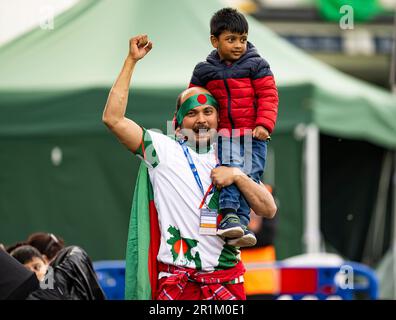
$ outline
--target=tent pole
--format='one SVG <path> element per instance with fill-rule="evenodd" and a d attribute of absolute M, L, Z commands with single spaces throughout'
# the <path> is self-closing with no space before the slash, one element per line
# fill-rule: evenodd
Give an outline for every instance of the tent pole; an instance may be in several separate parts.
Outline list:
<path fill-rule="evenodd" d="M 369 229 L 367 234 L 365 246 L 363 252 L 363 257 L 362 261 L 370 266 L 375 265 L 381 258 L 384 246 L 384 241 L 386 214 L 386 208 L 388 200 L 389 187 L 392 182 L 392 173 L 394 153 L 393 151 L 385 151 L 382 163 L 378 187 L 376 200 L 373 212 L 370 221 Z"/>
<path fill-rule="evenodd" d="M 390 75 L 389 73 L 390 79 L 389 77 L 390 84 L 390 88 L 394 95 L 396 95 L 396 11 L 395 9 L 394 21 L 393 40 L 392 52 L 390 70 Z"/>
<path fill-rule="evenodd" d="M 392 237 L 393 237 L 391 245 L 392 250 L 392 254 L 393 278 L 393 299 L 396 299 L 396 151 L 394 151 L 394 156 L 393 189 L 393 213 L 392 211 L 393 224 Z M 396 97 L 396 12 L 395 10 L 394 19 L 394 27 L 392 55 L 391 61 L 390 80 L 390 84 L 392 92 Z"/>
<path fill-rule="evenodd" d="M 316 253 L 320 252 L 320 228 L 319 185 L 319 172 L 320 168 L 319 159 L 319 128 L 315 125 L 311 124 L 306 127 L 305 149 L 304 151 L 305 163 L 305 194 L 304 198 L 305 210 L 305 220 L 304 241 L 306 253 Z"/>
<path fill-rule="evenodd" d="M 393 256 L 392 262 L 393 268 L 393 299 L 396 299 L 396 167 L 396 151 L 394 151 L 394 162 L 393 183 L 393 211 L 392 215 L 393 219 L 393 229 L 391 233 L 393 238 L 392 241 L 391 245 Z"/>

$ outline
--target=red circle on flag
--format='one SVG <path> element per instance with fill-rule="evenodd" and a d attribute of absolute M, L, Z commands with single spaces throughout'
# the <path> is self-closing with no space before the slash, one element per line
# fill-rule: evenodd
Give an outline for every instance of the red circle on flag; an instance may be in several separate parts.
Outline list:
<path fill-rule="evenodd" d="M 183 254 L 186 254 L 188 250 L 188 246 L 186 242 L 182 239 L 178 240 L 177 240 L 174 245 L 174 249 L 177 254 L 179 254 L 181 247 L 183 251 Z"/>
<path fill-rule="evenodd" d="M 197 101 L 201 104 L 205 104 L 207 101 L 207 99 L 205 95 L 201 94 L 197 97 Z"/>

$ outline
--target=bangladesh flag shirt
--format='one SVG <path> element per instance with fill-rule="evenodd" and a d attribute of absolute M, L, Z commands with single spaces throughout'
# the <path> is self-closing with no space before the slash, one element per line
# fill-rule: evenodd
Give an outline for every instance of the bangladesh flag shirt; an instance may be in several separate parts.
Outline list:
<path fill-rule="evenodd" d="M 140 146 L 136 153 L 147 165 L 154 196 L 154 201 L 158 214 L 159 227 L 161 235 L 160 246 L 157 261 L 167 264 L 206 271 L 210 271 L 234 267 L 239 261 L 239 250 L 232 246 L 228 245 L 217 235 L 199 235 L 200 219 L 200 211 L 199 207 L 203 199 L 203 194 L 196 181 L 187 159 L 179 142 L 172 138 L 157 132 L 143 129 L 143 138 Z M 199 153 L 187 146 L 188 150 L 195 165 L 205 192 L 209 189 L 212 182 L 210 176 L 211 171 L 216 165 L 216 158 L 213 146 L 206 153 Z M 211 208 L 218 208 L 218 191 L 207 196 L 206 203 Z"/>

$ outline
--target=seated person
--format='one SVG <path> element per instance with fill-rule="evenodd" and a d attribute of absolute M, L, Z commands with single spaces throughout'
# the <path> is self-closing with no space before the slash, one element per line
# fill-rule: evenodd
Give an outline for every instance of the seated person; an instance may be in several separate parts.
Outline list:
<path fill-rule="evenodd" d="M 44 258 L 47 263 L 50 263 L 55 257 L 60 250 L 64 248 L 65 244 L 62 238 L 58 237 L 51 233 L 38 232 L 30 235 L 28 238 L 26 243 L 36 248 L 40 251 Z"/>
<path fill-rule="evenodd" d="M 64 243 L 62 239 L 52 234 L 46 233 L 35 233 L 29 237 L 27 242 L 38 249 L 46 260 L 50 262 L 50 269 L 53 273 L 53 282 L 48 276 L 47 288 L 38 290 L 31 295 L 28 299 L 45 300 L 104 300 L 105 296 L 98 282 L 97 277 L 93 268 L 92 262 L 87 253 L 81 248 L 77 246 L 72 246 L 64 247 Z"/>
<path fill-rule="evenodd" d="M 39 282 L 36 276 L 33 272 L 29 270 L 20 263 L 14 258 L 9 255 L 5 250 L 0 250 L 0 264 L 1 268 L 0 277 L 0 300 L 24 300 L 28 295 L 39 287 Z"/>
<path fill-rule="evenodd" d="M 22 264 L 28 269 L 35 273 L 39 281 L 43 281 L 48 268 L 48 264 L 44 260 L 42 256 L 39 251 L 35 248 L 29 245 L 21 245 L 12 250 L 10 254 L 13 257 Z"/>

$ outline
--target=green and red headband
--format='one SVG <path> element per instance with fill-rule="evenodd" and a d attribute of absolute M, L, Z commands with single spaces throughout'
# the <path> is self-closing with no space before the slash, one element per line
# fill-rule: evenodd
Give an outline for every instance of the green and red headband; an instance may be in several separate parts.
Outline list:
<path fill-rule="evenodd" d="M 179 109 L 176 114 L 176 119 L 179 126 L 182 122 L 187 113 L 191 110 L 197 107 L 204 105 L 210 105 L 216 108 L 217 109 L 218 108 L 218 104 L 214 97 L 212 96 L 213 95 L 200 93 L 192 96 L 185 100 L 181 105 Z"/>

